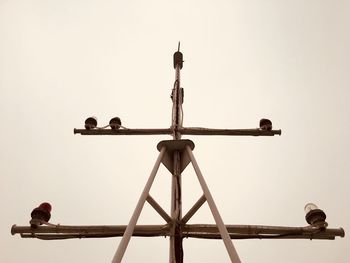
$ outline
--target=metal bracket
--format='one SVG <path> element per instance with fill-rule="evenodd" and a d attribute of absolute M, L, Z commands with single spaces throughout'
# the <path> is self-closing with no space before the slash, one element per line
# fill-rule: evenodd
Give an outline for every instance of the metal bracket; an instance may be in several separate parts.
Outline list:
<path fill-rule="evenodd" d="M 157 148 L 159 151 L 164 147 L 166 148 L 166 152 L 162 160 L 162 162 L 167 169 L 168 169 L 170 173 L 173 173 L 174 169 L 173 164 L 173 155 L 174 151 L 179 151 L 181 155 L 181 172 L 185 169 L 190 162 L 190 158 L 186 152 L 186 147 L 189 146 L 192 151 L 195 147 L 195 144 L 190 140 L 186 139 L 184 140 L 164 140 L 158 143 Z"/>

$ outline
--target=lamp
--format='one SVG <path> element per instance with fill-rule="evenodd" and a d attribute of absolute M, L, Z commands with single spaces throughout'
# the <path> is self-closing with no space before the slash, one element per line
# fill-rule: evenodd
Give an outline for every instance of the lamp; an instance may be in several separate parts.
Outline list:
<path fill-rule="evenodd" d="M 45 202 L 41 204 L 31 212 L 31 218 L 30 223 L 32 228 L 36 228 L 44 222 L 48 222 L 51 217 L 51 210 L 52 208 L 50 204 L 46 202 Z"/>
<path fill-rule="evenodd" d="M 306 214 L 305 218 L 308 223 L 313 226 L 316 226 L 324 228 L 328 225 L 326 221 L 326 215 L 323 210 L 319 209 L 316 204 L 311 203 L 307 203 L 309 204 L 306 204 L 304 209 Z"/>
<path fill-rule="evenodd" d="M 263 119 L 260 120 L 259 125 L 261 130 L 270 131 L 272 130 L 272 122 L 268 119 L 263 118 Z"/>
<path fill-rule="evenodd" d="M 93 129 L 97 127 L 97 119 L 94 117 L 90 117 L 86 119 L 85 122 L 85 129 L 89 130 Z"/>
<path fill-rule="evenodd" d="M 110 126 L 112 130 L 116 130 L 120 128 L 121 124 L 121 121 L 119 117 L 115 117 L 111 119 L 109 123 Z"/>

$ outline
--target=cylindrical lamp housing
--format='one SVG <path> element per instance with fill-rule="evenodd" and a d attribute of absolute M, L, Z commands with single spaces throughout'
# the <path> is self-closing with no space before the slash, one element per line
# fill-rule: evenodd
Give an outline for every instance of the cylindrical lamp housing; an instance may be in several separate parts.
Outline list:
<path fill-rule="evenodd" d="M 115 130 L 119 129 L 121 125 L 121 121 L 119 117 L 115 117 L 111 119 L 109 123 L 109 124 L 111 128 L 111 129 Z"/>
<path fill-rule="evenodd" d="M 319 209 L 315 204 L 311 203 L 310 203 L 305 206 L 306 217 L 305 215 L 305 217 L 306 221 L 311 225 L 316 225 L 320 224 L 323 225 L 327 222 L 325 222 L 326 218 L 326 215 L 323 210 Z"/>
<path fill-rule="evenodd" d="M 259 125 L 261 130 L 265 130 L 270 131 L 272 130 L 272 122 L 268 119 L 267 119 L 264 118 L 260 120 Z"/>
<path fill-rule="evenodd" d="M 173 64 L 175 69 L 178 64 L 180 67 L 181 70 L 183 66 L 183 54 L 180 52 L 178 51 L 174 53 L 173 58 Z"/>
<path fill-rule="evenodd" d="M 51 205 L 48 203 L 43 203 L 41 204 L 31 212 L 31 218 L 30 223 L 32 228 L 37 228 L 37 226 L 42 224 L 42 222 L 47 222 L 50 220 L 51 216 Z"/>
<path fill-rule="evenodd" d="M 90 117 L 86 119 L 85 122 L 85 129 L 89 130 L 93 129 L 97 127 L 97 119 L 94 117 Z"/>

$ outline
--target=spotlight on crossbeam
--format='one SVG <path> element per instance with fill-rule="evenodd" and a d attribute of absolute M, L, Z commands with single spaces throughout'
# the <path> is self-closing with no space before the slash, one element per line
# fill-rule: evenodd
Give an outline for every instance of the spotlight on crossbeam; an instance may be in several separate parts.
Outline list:
<path fill-rule="evenodd" d="M 307 203 L 309 204 L 306 204 L 304 209 L 306 214 L 305 218 L 308 223 L 312 226 L 323 228 L 327 227 L 326 216 L 325 212 L 317 207 L 318 206 L 312 203 Z"/>
<path fill-rule="evenodd" d="M 90 117 L 86 119 L 85 122 L 85 128 L 86 130 L 90 130 L 96 128 L 97 126 L 97 118 L 95 117 Z"/>
<path fill-rule="evenodd" d="M 52 208 L 50 204 L 46 202 L 44 202 L 34 209 L 33 210 L 31 213 L 31 217 L 30 224 L 32 228 L 36 228 L 44 222 L 48 222 L 50 220 L 51 216 L 51 210 Z"/>
<path fill-rule="evenodd" d="M 264 118 L 260 120 L 259 125 L 261 130 L 266 131 L 271 131 L 272 129 L 272 122 L 268 119 L 267 119 Z"/>
<path fill-rule="evenodd" d="M 116 130 L 120 128 L 121 126 L 121 121 L 119 117 L 115 117 L 111 119 L 109 123 L 110 126 L 112 130 Z"/>

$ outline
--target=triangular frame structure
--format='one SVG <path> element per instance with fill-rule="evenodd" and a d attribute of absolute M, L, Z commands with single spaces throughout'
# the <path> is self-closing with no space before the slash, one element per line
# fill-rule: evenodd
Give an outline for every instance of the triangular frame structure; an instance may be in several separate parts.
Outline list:
<path fill-rule="evenodd" d="M 150 203 L 161 216 L 169 223 L 176 224 L 180 230 L 180 235 L 183 236 L 182 232 L 187 222 L 195 213 L 202 204 L 207 201 L 211 212 L 218 227 L 220 234 L 232 263 L 239 263 L 241 262 L 232 242 L 229 234 L 222 219 L 212 196 L 194 156 L 192 151 L 194 148 L 194 143 L 190 140 L 168 140 L 166 141 L 161 141 L 157 147 L 160 153 L 142 193 L 120 243 L 113 259 L 112 263 L 119 263 L 122 259 L 132 235 L 144 205 L 146 201 L 149 201 Z M 163 163 L 174 176 L 181 176 L 181 174 L 177 175 L 173 172 L 175 168 L 174 161 L 177 156 L 181 156 L 180 161 L 181 172 L 186 168 L 189 163 L 192 163 L 194 169 L 203 192 L 203 195 L 184 218 L 179 222 L 176 221 L 177 215 L 172 218 L 169 216 L 164 214 L 164 210 L 160 207 L 150 195 L 149 193 L 161 163 Z M 169 260 L 172 262 L 176 262 L 175 258 Z M 176 227 L 173 227 L 174 231 L 175 232 Z"/>

